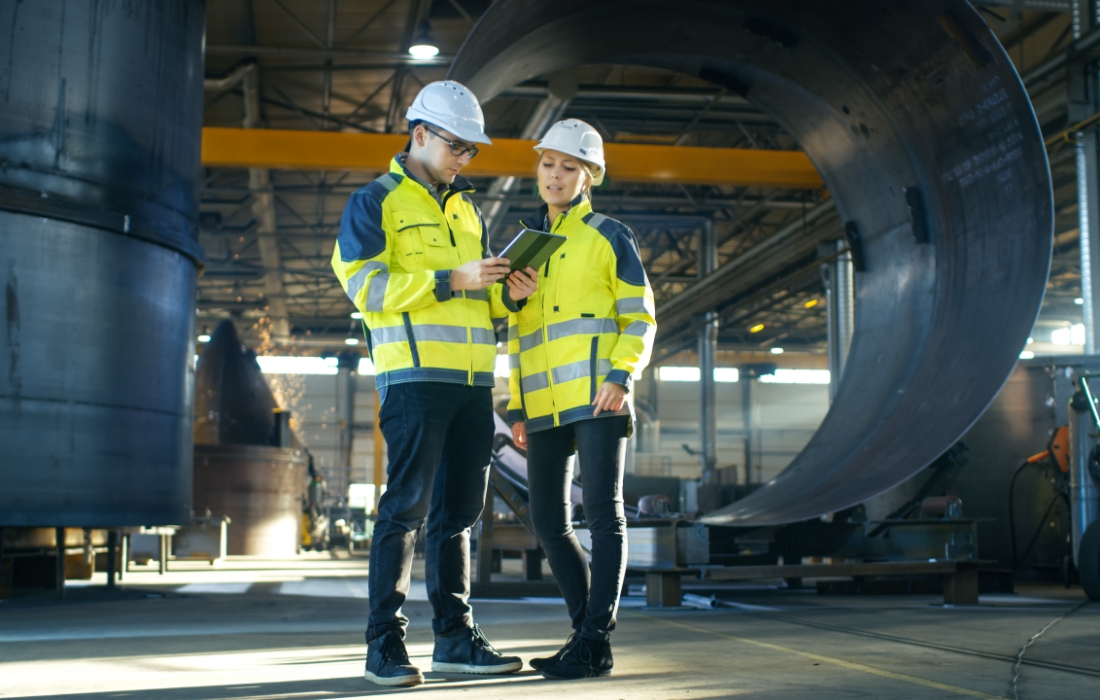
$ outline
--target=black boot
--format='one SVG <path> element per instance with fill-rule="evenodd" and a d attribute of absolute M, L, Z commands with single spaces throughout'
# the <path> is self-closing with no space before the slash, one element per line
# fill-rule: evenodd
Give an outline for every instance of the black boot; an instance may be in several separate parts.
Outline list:
<path fill-rule="evenodd" d="M 412 686 L 421 684 L 425 681 L 419 669 L 411 665 L 401 635 L 396 631 L 390 631 L 369 642 L 365 674 L 365 679 L 373 683 L 384 686 Z"/>
<path fill-rule="evenodd" d="M 490 644 L 480 628 L 476 625 L 471 628 L 463 628 L 444 634 L 436 636 L 433 654 L 432 670 L 436 672 L 450 673 L 495 674 L 511 673 L 520 670 L 523 664 L 518 656 L 504 656 Z"/>
<path fill-rule="evenodd" d="M 541 674 L 548 679 L 560 680 L 590 678 L 610 675 L 613 665 L 613 660 L 609 640 L 594 640 L 577 636 L 564 652 L 558 661 L 542 669 Z"/>
<path fill-rule="evenodd" d="M 540 671 L 549 666 L 559 661 L 576 639 L 576 633 L 572 633 L 567 640 L 564 646 L 553 655 L 549 657 L 533 658 L 529 662 L 531 667 L 535 670 Z"/>

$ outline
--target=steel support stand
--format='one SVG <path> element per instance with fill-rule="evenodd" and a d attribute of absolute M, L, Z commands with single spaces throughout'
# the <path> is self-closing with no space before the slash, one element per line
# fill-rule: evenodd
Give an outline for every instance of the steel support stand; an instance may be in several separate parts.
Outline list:
<path fill-rule="evenodd" d="M 107 578 L 107 589 L 113 589 L 116 585 L 116 580 L 118 544 L 118 532 L 114 530 L 109 530 L 107 538 L 107 566 L 106 570 Z"/>
<path fill-rule="evenodd" d="M 56 550 L 55 565 L 55 577 L 56 597 L 62 600 L 65 596 L 65 579 L 66 547 L 65 528 L 55 528 L 55 546 Z"/>

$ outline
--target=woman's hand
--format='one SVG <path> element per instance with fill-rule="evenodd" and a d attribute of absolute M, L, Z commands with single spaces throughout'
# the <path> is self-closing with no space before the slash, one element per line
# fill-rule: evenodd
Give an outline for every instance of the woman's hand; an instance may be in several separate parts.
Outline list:
<path fill-rule="evenodd" d="M 511 429 L 514 444 L 521 449 L 526 449 L 527 443 L 527 436 L 524 422 L 521 421 L 516 423 L 512 424 Z"/>
<path fill-rule="evenodd" d="M 525 271 L 516 270 L 509 275 L 507 279 L 508 292 L 511 299 L 514 302 L 531 297 L 537 290 L 537 284 L 538 272 L 531 267 L 527 267 Z"/>
<path fill-rule="evenodd" d="M 600 387 L 591 405 L 597 406 L 592 416 L 597 416 L 603 411 L 610 411 L 612 412 L 621 410 L 625 402 L 627 391 L 622 385 L 611 382 L 604 382 Z"/>

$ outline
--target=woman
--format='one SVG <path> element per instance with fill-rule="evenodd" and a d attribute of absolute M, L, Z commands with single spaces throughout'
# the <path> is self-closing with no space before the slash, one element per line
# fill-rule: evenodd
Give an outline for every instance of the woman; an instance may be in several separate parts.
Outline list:
<path fill-rule="evenodd" d="M 594 128 L 573 118 L 554 124 L 537 146 L 537 181 L 544 204 L 532 227 L 567 237 L 542 270 L 538 290 L 509 321 L 510 393 L 508 416 L 516 446 L 526 449 L 533 524 L 570 611 L 574 633 L 564 647 L 552 657 L 532 660 L 531 665 L 550 679 L 583 678 L 610 674 L 613 661 L 608 637 L 614 628 L 626 558 L 626 523 L 623 510 L 622 487 L 626 443 L 632 428 L 631 379 L 648 361 L 656 328 L 653 297 L 632 232 L 625 225 L 592 211 L 589 189 L 603 181 L 605 169 L 602 140 Z M 591 571 L 571 525 L 569 492 L 573 477 L 575 452 L 583 469 L 583 504 L 586 523 L 591 536 Z"/>

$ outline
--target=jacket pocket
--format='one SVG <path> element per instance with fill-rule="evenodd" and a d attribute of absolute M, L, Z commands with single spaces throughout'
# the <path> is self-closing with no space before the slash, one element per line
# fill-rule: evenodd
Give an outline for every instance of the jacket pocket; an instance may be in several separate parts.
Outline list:
<path fill-rule="evenodd" d="M 590 404 L 595 398 L 597 390 L 598 370 L 598 350 L 599 336 L 593 336 L 591 341 L 590 362 Z"/>
<path fill-rule="evenodd" d="M 396 256 L 404 270 L 411 272 L 417 272 L 432 268 L 429 258 L 434 257 L 432 248 L 442 248 L 448 244 L 447 233 L 442 225 L 429 214 L 418 211 L 399 211 L 394 214 L 396 247 Z"/>

